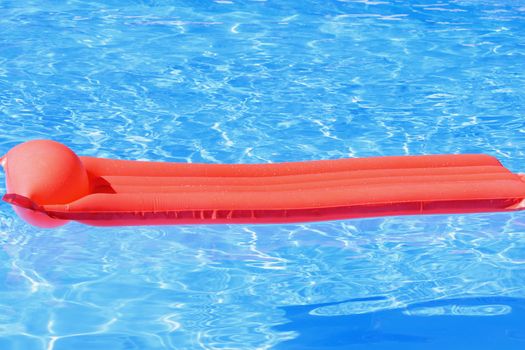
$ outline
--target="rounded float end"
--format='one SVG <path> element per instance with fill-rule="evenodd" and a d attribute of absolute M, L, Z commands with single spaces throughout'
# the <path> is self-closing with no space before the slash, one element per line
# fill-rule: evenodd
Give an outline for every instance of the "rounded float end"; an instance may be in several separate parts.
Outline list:
<path fill-rule="evenodd" d="M 69 222 L 65 220 L 55 219 L 50 217 L 44 213 L 31 210 L 15 206 L 13 208 L 17 215 L 21 218 L 26 222 L 34 226 L 42 228 L 53 228 L 57 227 L 62 226 Z"/>
<path fill-rule="evenodd" d="M 6 154 L 0 161 L 6 171 L 6 185 L 8 193 L 23 196 L 40 206 L 50 204 L 66 204 L 89 194 L 89 182 L 87 173 L 79 157 L 65 145 L 49 140 L 34 140 L 17 145 Z M 49 228 L 63 225 L 68 222 L 50 217 L 44 212 L 29 208 L 13 206 L 19 216 L 27 222 L 38 227 Z"/>

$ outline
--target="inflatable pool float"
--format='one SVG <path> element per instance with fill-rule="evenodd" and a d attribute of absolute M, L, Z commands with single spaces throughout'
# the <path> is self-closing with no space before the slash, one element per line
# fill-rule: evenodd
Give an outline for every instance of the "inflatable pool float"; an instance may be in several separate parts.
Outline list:
<path fill-rule="evenodd" d="M 78 156 L 66 146 L 50 140 L 36 140 L 17 145 L 0 159 L 6 173 L 7 194 L 2 198 L 13 206 L 19 216 L 29 223 L 41 227 L 56 227 L 72 220 L 95 226 L 186 224 L 283 223 L 304 222 L 395 215 L 465 213 L 520 210 L 525 208 L 525 177 L 506 170 L 496 158 L 486 155 L 446 155 L 396 156 L 267 164 L 206 164 L 130 161 Z"/>

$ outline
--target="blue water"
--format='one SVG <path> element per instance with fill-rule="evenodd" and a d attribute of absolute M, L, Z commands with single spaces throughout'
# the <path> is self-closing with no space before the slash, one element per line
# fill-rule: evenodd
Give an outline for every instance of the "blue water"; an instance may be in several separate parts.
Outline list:
<path fill-rule="evenodd" d="M 0 3 L 0 154 L 28 139 L 51 138 L 65 143 L 81 155 L 186 162 L 269 162 L 388 155 L 447 153 L 486 153 L 496 156 L 512 171 L 525 171 L 525 1 L 470 0 L 396 1 L 391 0 L 327 1 L 53 1 L 5 0 Z M 95 228 L 73 223 L 50 231 L 27 226 L 6 203 L 0 205 L 0 350 L 199 349 L 525 349 L 525 213 L 378 218 L 298 225 Z M 0 192 L 5 192 L 4 173 L 0 174 Z"/>

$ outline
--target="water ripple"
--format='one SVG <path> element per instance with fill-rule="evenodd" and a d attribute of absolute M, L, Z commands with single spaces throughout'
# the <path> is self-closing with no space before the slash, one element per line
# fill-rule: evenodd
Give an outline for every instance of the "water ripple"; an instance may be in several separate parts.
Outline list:
<path fill-rule="evenodd" d="M 498 1 L 402 2 L 358 0 L 290 2 L 245 1 L 183 2 L 150 1 L 129 3 L 93 1 L 58 3 L 7 0 L 0 3 L 0 155 L 23 140 L 51 137 L 66 143 L 83 155 L 185 162 L 248 163 L 404 154 L 459 153 L 487 153 L 497 156 L 510 169 L 522 172 L 525 158 L 524 25 L 525 9 L 515 2 Z M 303 225 L 95 228 L 73 224 L 46 232 L 23 224 L 6 204 L 0 208 L 0 349 L 251 349 L 323 347 L 333 330 L 343 330 L 335 338 L 350 344 L 430 344 L 423 326 L 434 320 L 460 320 L 477 331 L 470 343 L 446 344 L 450 348 L 480 345 L 480 329 L 505 348 L 522 348 L 525 335 L 511 325 L 521 323 L 525 272 L 525 221 L 522 214 L 495 214 L 367 219 Z M 401 329 L 390 329 L 390 319 L 400 320 Z M 504 330 L 491 320 L 509 320 Z M 0 174 L 0 192 L 5 192 L 5 176 Z"/>

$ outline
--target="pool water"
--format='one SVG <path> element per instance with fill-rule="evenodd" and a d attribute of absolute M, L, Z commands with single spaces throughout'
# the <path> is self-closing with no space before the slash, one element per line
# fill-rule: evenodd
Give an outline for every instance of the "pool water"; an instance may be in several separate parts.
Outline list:
<path fill-rule="evenodd" d="M 250 163 L 411 154 L 486 153 L 497 157 L 511 170 L 525 173 L 525 2 L 509 0 L 441 1 L 348 0 L 310 1 L 146 1 L 53 1 L 7 0 L 0 2 L 0 155 L 25 140 L 49 138 L 65 143 L 82 155 L 177 162 Z M 525 213 L 396 217 L 290 225 L 197 226 L 94 228 L 72 223 L 58 229 L 44 230 L 26 225 L 6 203 L 0 205 L 0 350 L 133 349 L 525 349 Z M 0 192 L 5 193 L 4 174 L 0 174 Z"/>

